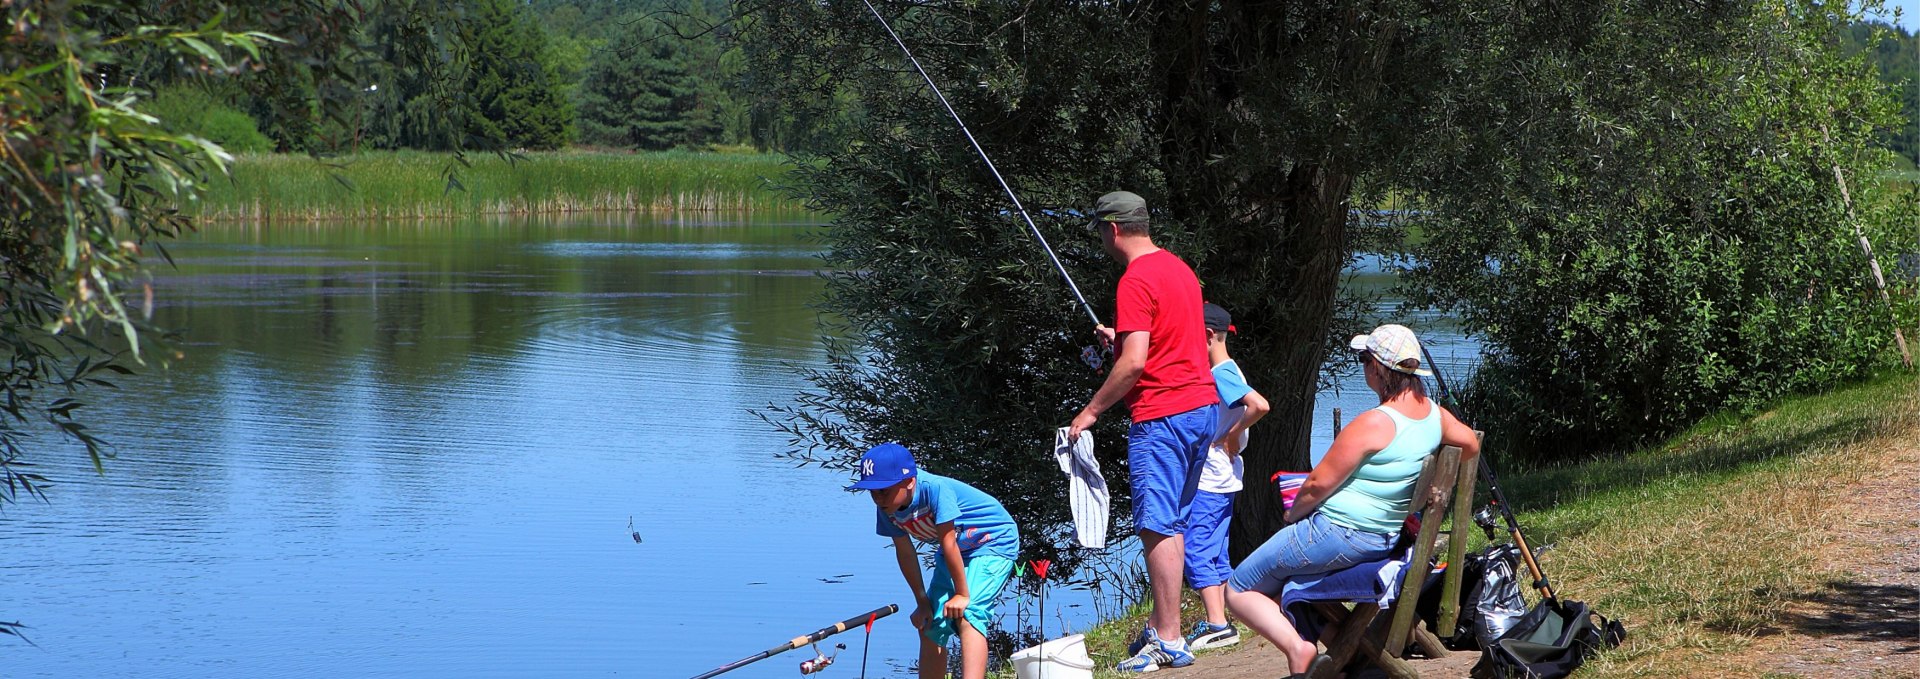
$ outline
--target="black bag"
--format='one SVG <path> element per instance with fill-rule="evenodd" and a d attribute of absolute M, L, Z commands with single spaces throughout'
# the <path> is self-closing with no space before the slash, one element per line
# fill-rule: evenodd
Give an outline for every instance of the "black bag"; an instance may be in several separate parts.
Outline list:
<path fill-rule="evenodd" d="M 1457 605 L 1460 612 L 1453 630 L 1441 630 L 1437 621 L 1441 600 L 1443 571 L 1437 569 L 1429 578 L 1415 609 L 1417 613 L 1448 649 L 1477 651 L 1494 640 L 1525 612 L 1526 606 L 1520 596 L 1516 573 L 1519 560 L 1517 547 L 1504 543 L 1489 546 L 1478 552 L 1466 555 L 1458 567 L 1462 569 L 1462 584 Z M 1449 563 L 1446 568 L 1457 567 Z"/>
<path fill-rule="evenodd" d="M 1472 670 L 1472 677 L 1500 679 L 1554 679 L 1568 676 L 1589 657 L 1603 648 L 1615 647 L 1626 638 L 1623 626 L 1592 611 L 1586 604 L 1576 601 L 1547 601 L 1535 606 L 1501 637 L 1485 649 L 1481 660 Z"/>

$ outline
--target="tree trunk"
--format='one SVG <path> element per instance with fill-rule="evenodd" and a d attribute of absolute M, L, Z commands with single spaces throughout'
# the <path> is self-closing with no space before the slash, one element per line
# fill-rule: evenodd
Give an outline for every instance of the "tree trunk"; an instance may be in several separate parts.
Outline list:
<path fill-rule="evenodd" d="M 1259 27 L 1274 25 L 1273 20 L 1238 20 L 1226 31 L 1209 31 L 1210 6 L 1203 3 L 1164 12 L 1154 35 L 1164 41 L 1153 48 L 1161 75 L 1159 146 L 1167 177 L 1169 211 L 1182 222 L 1208 225 L 1206 234 L 1171 233 L 1168 239 L 1189 238 L 1174 250 L 1194 262 L 1208 299 L 1229 309 L 1241 330 L 1229 340 L 1229 349 L 1255 389 L 1269 400 L 1273 410 L 1254 428 L 1245 456 L 1246 488 L 1238 497 L 1230 535 L 1230 556 L 1236 563 L 1281 526 L 1282 506 L 1267 480 L 1275 470 L 1306 470 L 1314 400 L 1329 341 L 1340 275 L 1348 256 L 1345 234 L 1353 171 L 1335 158 L 1289 159 L 1253 152 L 1245 140 L 1265 134 L 1265 123 L 1249 116 L 1240 97 L 1252 85 L 1241 78 L 1264 77 L 1241 60 L 1272 57 L 1265 51 L 1279 49 Z"/>
<path fill-rule="evenodd" d="M 1289 194 L 1281 210 L 1292 232 L 1269 266 L 1274 285 L 1263 290 L 1277 297 L 1278 308 L 1266 308 L 1263 331 L 1229 346 L 1255 386 L 1269 402 L 1273 410 L 1257 424 L 1244 456 L 1245 488 L 1238 494 L 1230 534 L 1230 561 L 1237 563 L 1281 527 L 1284 508 L 1269 480 L 1276 471 L 1308 471 L 1311 429 L 1316 424 L 1313 411 L 1322 366 L 1325 362 L 1341 272 L 1346 262 L 1345 234 L 1352 175 L 1312 166 L 1295 167 L 1285 185 Z"/>

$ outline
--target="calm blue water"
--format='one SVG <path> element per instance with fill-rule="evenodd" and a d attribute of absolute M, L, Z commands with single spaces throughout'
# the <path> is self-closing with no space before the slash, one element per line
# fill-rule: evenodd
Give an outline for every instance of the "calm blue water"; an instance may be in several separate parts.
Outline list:
<path fill-rule="evenodd" d="M 0 620 L 21 620 L 38 648 L 0 637 L 0 674 L 10 677 L 689 676 L 862 611 L 907 599 L 886 540 L 873 536 L 869 500 L 840 491 L 841 473 L 795 468 L 773 457 L 787 442 L 747 410 L 789 400 L 803 384 L 794 368 L 821 361 L 810 301 L 819 290 L 812 250 L 794 222 L 712 223 L 600 217 L 591 220 L 212 228 L 174 249 L 180 269 L 159 274 L 161 324 L 185 331 L 173 369 L 125 380 L 122 391 L 94 393 L 91 417 L 118 446 L 105 476 L 94 475 L 79 449 L 51 441 L 32 458 L 56 482 L 47 505 L 30 501 L 0 509 Z M 903 616 L 876 626 L 870 676 L 901 676 L 918 648 Z M 1351 417 L 1372 403 L 1351 384 L 1322 399 L 1320 422 L 1336 403 Z M 794 677 L 797 652 L 733 673 L 729 677 Z M 851 648 L 825 677 L 858 677 L 858 634 L 839 637 Z M 1049 608 L 1087 601 L 1059 591 Z M 1084 604 L 1067 617 L 1078 626 L 1092 615 Z M 1363 270 L 1358 284 L 1377 285 L 1383 276 Z"/>

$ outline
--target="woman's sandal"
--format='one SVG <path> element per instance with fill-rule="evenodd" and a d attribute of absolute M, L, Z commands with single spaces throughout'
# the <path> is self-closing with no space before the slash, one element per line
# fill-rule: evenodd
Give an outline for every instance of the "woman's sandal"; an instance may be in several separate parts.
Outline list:
<path fill-rule="evenodd" d="M 1332 660 L 1330 656 L 1318 653 L 1305 672 L 1288 675 L 1287 679 L 1305 679 L 1313 675 L 1325 665 L 1331 664 Z"/>

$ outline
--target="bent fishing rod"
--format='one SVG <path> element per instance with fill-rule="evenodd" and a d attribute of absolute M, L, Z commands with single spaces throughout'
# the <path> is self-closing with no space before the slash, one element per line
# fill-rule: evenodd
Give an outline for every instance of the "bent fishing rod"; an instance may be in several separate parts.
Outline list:
<path fill-rule="evenodd" d="M 1489 489 L 1493 503 L 1499 508 L 1511 535 L 1534 579 L 1533 588 L 1538 589 L 1546 599 L 1558 602 L 1557 594 L 1536 559 L 1522 532 L 1516 517 L 1497 479 L 1486 453 L 1483 449 L 1478 456 L 1478 470 L 1482 481 Z M 1421 344 L 1423 359 L 1432 371 L 1443 402 L 1450 404 L 1458 417 L 1465 421 L 1464 412 L 1450 390 L 1440 368 L 1425 345 Z"/>
<path fill-rule="evenodd" d="M 870 0 L 861 0 L 907 58 L 913 67 L 922 77 L 938 100 L 950 115 L 1006 194 L 1036 240 L 1067 284 L 1074 297 L 1096 326 L 1101 324 L 1098 316 L 1084 297 L 1057 255 L 1046 240 L 1014 191 L 998 170 L 996 166 L 934 81 L 901 38 Z"/>
<path fill-rule="evenodd" d="M 692 677 L 692 679 L 708 679 L 769 657 L 818 642 L 826 638 L 858 627 L 870 625 L 874 621 L 897 612 L 898 606 L 893 603 L 881 608 L 844 620 L 806 635 L 799 636 L 782 644 L 756 654 Z M 818 671 L 803 665 L 802 674 Z M 831 658 L 827 658 L 827 664 L 831 663 Z"/>

